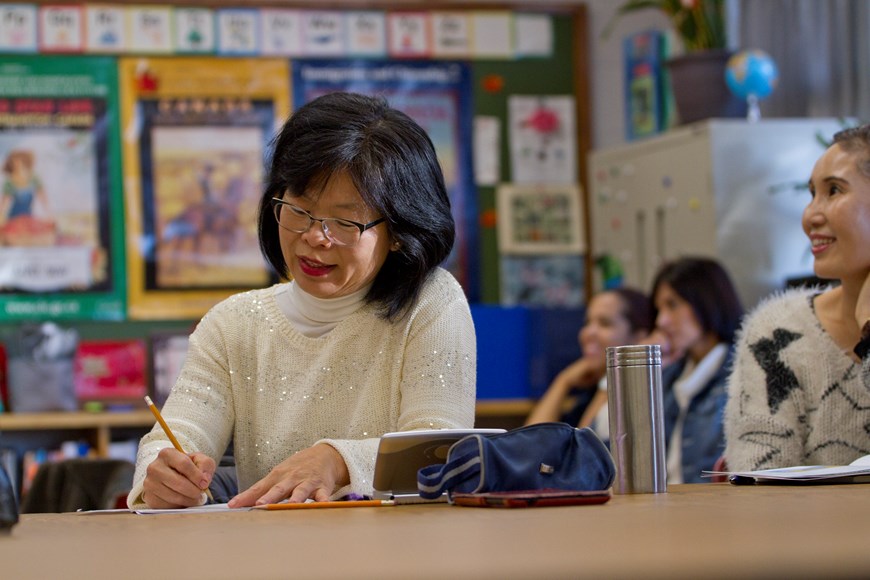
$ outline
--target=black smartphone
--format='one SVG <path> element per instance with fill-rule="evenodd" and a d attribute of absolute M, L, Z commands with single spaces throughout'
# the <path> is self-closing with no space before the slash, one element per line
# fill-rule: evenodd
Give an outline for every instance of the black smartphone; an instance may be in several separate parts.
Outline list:
<path fill-rule="evenodd" d="M 522 507 L 544 507 L 577 505 L 600 504 L 607 502 L 611 496 L 610 490 L 583 491 L 567 490 L 544 489 L 538 490 L 479 493 L 452 493 L 451 497 L 454 504 L 463 506 L 517 508 Z"/>

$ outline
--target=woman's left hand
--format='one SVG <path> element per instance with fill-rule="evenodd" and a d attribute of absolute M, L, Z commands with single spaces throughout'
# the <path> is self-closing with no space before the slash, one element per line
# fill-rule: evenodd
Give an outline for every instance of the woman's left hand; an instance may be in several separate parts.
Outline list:
<path fill-rule="evenodd" d="M 349 473 L 342 457 L 333 447 L 327 444 L 317 444 L 293 455 L 278 465 L 265 477 L 229 501 L 228 506 L 233 508 L 276 503 L 286 499 L 292 502 L 300 503 L 310 498 L 316 501 L 327 501 L 335 489 L 349 483 Z"/>
<path fill-rule="evenodd" d="M 861 330 L 863 326 L 870 318 L 870 273 L 869 271 L 860 290 L 856 305 L 855 315 L 859 330 Z"/>

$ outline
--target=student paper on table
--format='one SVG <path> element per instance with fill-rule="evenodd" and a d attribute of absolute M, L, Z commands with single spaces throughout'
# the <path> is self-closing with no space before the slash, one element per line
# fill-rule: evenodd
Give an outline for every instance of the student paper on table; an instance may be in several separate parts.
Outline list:
<path fill-rule="evenodd" d="M 208 513 L 232 511 L 250 511 L 253 507 L 229 508 L 227 503 L 219 503 L 217 504 L 207 504 L 185 508 L 155 509 L 146 508 L 131 510 L 138 514 L 147 515 L 181 513 Z"/>
<path fill-rule="evenodd" d="M 160 514 L 187 513 L 209 513 L 233 511 L 247 511 L 253 509 L 252 507 L 230 508 L 224 502 L 219 504 L 207 504 L 185 508 L 155 509 L 146 508 L 133 510 L 127 508 L 87 510 L 79 510 L 75 513 L 84 514 L 115 514 L 122 513 L 148 515 Z"/>
<path fill-rule="evenodd" d="M 133 510 L 124 508 L 117 509 L 97 510 L 80 510 L 76 513 L 86 514 L 133 513 L 143 515 L 180 514 L 211 513 L 241 511 L 248 511 L 252 510 L 274 508 L 275 504 L 270 505 L 250 506 L 235 508 L 230 508 L 227 503 L 219 503 L 215 504 L 204 504 L 200 506 L 195 506 L 183 508 L 166 508 L 162 509 L 150 508 L 142 508 Z M 349 506 L 353 504 L 362 502 L 347 502 L 333 501 L 331 502 L 320 502 L 321 504 L 338 505 L 345 503 Z M 303 503 L 316 503 L 312 498 Z M 288 503 L 286 499 L 278 504 Z M 393 502 L 380 502 L 385 505 Z"/>
<path fill-rule="evenodd" d="M 828 480 L 834 481 L 849 478 L 856 478 L 851 481 L 857 483 L 870 483 L 870 455 L 866 455 L 844 466 L 797 466 L 751 471 L 705 471 L 703 475 L 725 475 L 749 478 L 761 481 L 822 482 Z"/>

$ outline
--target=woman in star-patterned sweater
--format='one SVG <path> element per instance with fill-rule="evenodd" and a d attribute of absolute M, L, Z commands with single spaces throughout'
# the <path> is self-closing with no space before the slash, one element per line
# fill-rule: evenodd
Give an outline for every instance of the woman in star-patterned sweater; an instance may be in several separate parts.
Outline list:
<path fill-rule="evenodd" d="M 811 243 L 816 276 L 841 282 L 822 289 L 787 291 L 766 300 L 746 319 L 740 333 L 734 369 L 729 378 L 725 423 L 727 465 L 730 470 L 741 471 L 800 465 L 843 465 L 870 453 L 870 255 L 870 125 L 838 132 L 832 144 L 817 162 L 808 184 L 812 197 L 803 214 L 802 225 Z"/>
<path fill-rule="evenodd" d="M 735 367 L 728 382 L 729 396 L 725 417 L 726 456 L 729 469 L 741 471 L 796 465 L 842 465 L 870 452 L 870 359 L 865 357 L 864 368 L 843 349 L 822 326 L 812 304 L 824 294 L 816 290 L 793 290 L 769 299 L 747 318 L 737 347 Z"/>

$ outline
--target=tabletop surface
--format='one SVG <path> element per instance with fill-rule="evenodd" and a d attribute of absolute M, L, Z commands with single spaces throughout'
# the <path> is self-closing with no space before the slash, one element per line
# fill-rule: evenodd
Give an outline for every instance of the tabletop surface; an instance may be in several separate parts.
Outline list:
<path fill-rule="evenodd" d="M 603 505 L 509 509 L 464 507 L 445 505 L 409 505 L 375 508 L 142 515 L 127 513 L 103 514 L 25 514 L 10 534 L 0 537 L 0 569 L 4 578 L 283 578 L 293 576 L 307 578 L 536 578 L 640 576 L 649 577 L 870 577 L 870 485 L 741 486 L 720 483 L 670 486 L 665 494 L 617 495 Z"/>

